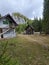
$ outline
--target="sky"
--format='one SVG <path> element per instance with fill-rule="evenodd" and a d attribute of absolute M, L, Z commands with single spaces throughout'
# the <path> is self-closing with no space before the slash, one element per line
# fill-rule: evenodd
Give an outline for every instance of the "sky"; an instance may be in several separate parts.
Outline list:
<path fill-rule="evenodd" d="M 0 11 L 1 15 L 5 15 L 9 13 L 12 14 L 14 12 L 18 12 L 31 19 L 33 19 L 35 17 L 41 18 L 40 17 L 42 18 L 43 8 L 43 0 L 0 0 Z"/>

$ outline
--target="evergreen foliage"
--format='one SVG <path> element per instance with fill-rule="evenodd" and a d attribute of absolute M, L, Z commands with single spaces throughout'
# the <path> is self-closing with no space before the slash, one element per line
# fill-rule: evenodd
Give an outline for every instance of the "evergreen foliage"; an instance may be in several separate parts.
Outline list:
<path fill-rule="evenodd" d="M 44 6 L 43 17 L 43 31 L 47 34 L 49 34 L 49 0 L 44 0 Z"/>
<path fill-rule="evenodd" d="M 32 26 L 33 26 L 35 31 L 37 32 L 41 32 L 42 30 L 42 20 L 40 18 L 39 21 L 36 17 L 33 21 Z"/>

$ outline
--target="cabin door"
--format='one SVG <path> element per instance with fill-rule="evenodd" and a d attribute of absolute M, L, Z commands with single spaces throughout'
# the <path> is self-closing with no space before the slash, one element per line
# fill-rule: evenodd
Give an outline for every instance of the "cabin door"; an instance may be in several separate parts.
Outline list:
<path fill-rule="evenodd" d="M 0 32 L 1 34 L 3 32 L 1 28 L 0 27 Z M 3 34 L 1 36 L 1 38 L 3 38 Z"/>

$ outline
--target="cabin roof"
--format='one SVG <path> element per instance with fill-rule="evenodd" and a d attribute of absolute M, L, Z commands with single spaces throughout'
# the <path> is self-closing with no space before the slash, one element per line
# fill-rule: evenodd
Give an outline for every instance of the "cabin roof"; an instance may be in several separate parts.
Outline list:
<path fill-rule="evenodd" d="M 30 25 L 29 25 L 24 29 L 26 30 L 30 27 L 33 31 L 34 29 L 34 27 Z"/>
<path fill-rule="evenodd" d="M 6 15 L 2 17 L 0 17 L 0 19 L 5 18 L 10 20 L 11 23 L 12 21 L 15 25 L 16 27 L 18 25 L 11 15 L 9 14 Z"/>

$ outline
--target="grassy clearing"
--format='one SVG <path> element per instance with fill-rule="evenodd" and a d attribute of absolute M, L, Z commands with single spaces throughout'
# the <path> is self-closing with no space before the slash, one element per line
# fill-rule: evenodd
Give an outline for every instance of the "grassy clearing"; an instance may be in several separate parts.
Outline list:
<path fill-rule="evenodd" d="M 5 56 L 12 56 L 11 61 L 10 59 L 9 65 L 49 65 L 49 36 L 45 36 L 33 35 L 28 35 L 30 36 L 26 35 L 19 35 L 15 38 L 10 39 L 6 39 L 0 40 L 0 44 L 2 45 L 2 49 L 0 46 L 0 50 L 2 50 L 5 44 L 7 43 L 7 47 L 6 52 L 4 55 Z"/>

